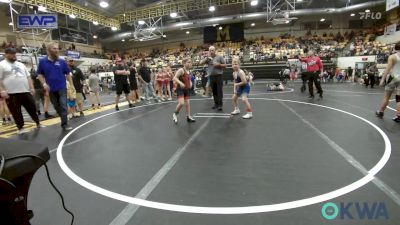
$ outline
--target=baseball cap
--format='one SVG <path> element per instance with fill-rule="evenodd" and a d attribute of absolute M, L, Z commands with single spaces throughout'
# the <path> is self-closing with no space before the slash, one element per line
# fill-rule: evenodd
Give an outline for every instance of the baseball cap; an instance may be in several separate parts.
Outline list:
<path fill-rule="evenodd" d="M 6 48 L 5 51 L 6 54 L 15 54 L 16 53 L 16 49 L 14 48 Z"/>

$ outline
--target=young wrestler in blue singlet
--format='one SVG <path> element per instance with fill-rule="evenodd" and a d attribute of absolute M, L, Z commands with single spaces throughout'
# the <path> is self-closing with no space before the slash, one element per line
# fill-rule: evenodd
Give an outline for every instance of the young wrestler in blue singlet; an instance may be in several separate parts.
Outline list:
<path fill-rule="evenodd" d="M 234 83 L 234 92 L 233 99 L 234 111 L 230 114 L 235 115 L 241 114 L 240 113 L 240 111 L 238 107 L 238 98 L 242 96 L 242 100 L 245 104 L 247 113 L 241 118 L 245 119 L 249 119 L 253 117 L 252 110 L 252 108 L 248 99 L 248 96 L 250 92 L 250 86 L 243 70 L 240 69 L 240 61 L 238 58 L 234 58 L 232 62 L 232 67 L 234 71 L 233 73 Z"/>

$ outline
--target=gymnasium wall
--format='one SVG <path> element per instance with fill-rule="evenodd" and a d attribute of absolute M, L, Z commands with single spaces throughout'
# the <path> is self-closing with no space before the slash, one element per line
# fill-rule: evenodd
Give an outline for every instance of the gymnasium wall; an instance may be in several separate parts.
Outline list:
<path fill-rule="evenodd" d="M 354 69 L 356 63 L 359 62 L 376 62 L 376 56 L 355 56 L 353 57 L 339 57 L 337 62 L 337 66 L 341 69 L 348 69 L 346 68 L 351 67 Z"/>
<path fill-rule="evenodd" d="M 392 44 L 396 43 L 400 41 L 400 31 L 398 31 L 393 34 L 389 35 L 384 35 L 377 37 L 377 39 L 376 40 L 380 42 L 388 44 Z"/>

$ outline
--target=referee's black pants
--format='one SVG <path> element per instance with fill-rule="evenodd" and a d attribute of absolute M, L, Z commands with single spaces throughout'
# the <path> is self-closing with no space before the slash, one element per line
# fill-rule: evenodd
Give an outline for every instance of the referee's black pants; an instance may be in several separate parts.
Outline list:
<path fill-rule="evenodd" d="M 223 82 L 222 75 L 211 75 L 210 78 L 210 85 L 212 89 L 214 101 L 214 106 L 218 107 L 222 107 L 223 103 L 222 104 L 223 96 Z"/>
<path fill-rule="evenodd" d="M 316 72 L 307 72 L 305 73 L 306 77 L 307 77 L 309 90 L 310 96 L 314 96 L 314 91 L 313 89 L 314 83 L 317 89 L 317 93 L 321 95 L 322 95 L 323 91 L 321 85 L 321 80 L 319 76 L 319 71 L 314 71 Z"/>
<path fill-rule="evenodd" d="M 302 93 L 303 92 L 306 90 L 306 85 L 308 77 L 308 75 L 304 72 L 302 72 L 301 77 L 302 81 L 302 85 L 300 89 Z"/>

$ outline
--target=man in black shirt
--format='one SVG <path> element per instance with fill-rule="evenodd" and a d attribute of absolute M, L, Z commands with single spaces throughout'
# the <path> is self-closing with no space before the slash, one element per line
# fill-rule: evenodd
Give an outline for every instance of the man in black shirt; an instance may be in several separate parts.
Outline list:
<path fill-rule="evenodd" d="M 84 102 L 83 91 L 83 87 L 85 80 L 84 76 L 82 72 L 79 68 L 77 68 L 75 64 L 75 60 L 71 58 L 68 58 L 68 65 L 70 68 L 72 74 L 73 84 L 75 88 L 76 92 L 76 101 L 80 112 L 80 116 L 84 116 L 83 109 Z"/>
<path fill-rule="evenodd" d="M 138 76 L 139 80 L 143 83 L 143 90 L 145 97 L 146 100 L 150 101 L 149 97 L 153 97 L 157 103 L 159 100 L 156 95 L 155 95 L 153 86 L 151 82 L 151 72 L 149 68 L 148 68 L 145 60 L 144 58 L 141 62 L 141 67 L 138 72 Z"/>
<path fill-rule="evenodd" d="M 43 87 L 38 78 L 38 76 L 34 67 L 33 66 L 30 72 L 32 81 L 33 81 L 33 85 L 35 89 L 35 94 L 34 96 L 37 113 L 39 115 L 41 115 L 40 107 L 40 103 L 42 102 L 44 111 L 44 115 L 45 119 L 49 119 L 54 118 L 54 116 L 49 114 L 48 111 L 49 104 L 50 102 L 49 93 L 43 89 Z"/>
<path fill-rule="evenodd" d="M 353 83 L 354 78 L 353 80 L 353 71 L 352 67 L 349 66 L 347 70 L 347 73 L 348 79 L 351 79 Z"/>
<path fill-rule="evenodd" d="M 368 86 L 369 84 L 371 88 L 373 88 L 375 83 L 375 75 L 377 72 L 378 71 L 375 65 L 369 64 L 369 65 L 366 70 L 368 77 L 368 83 L 366 85 Z"/>
<path fill-rule="evenodd" d="M 140 101 L 140 97 L 139 93 L 138 88 L 136 77 L 136 72 L 137 74 L 136 68 L 134 63 L 131 62 L 129 63 L 128 64 L 130 72 L 129 77 L 128 75 L 129 81 L 130 89 L 132 93 L 131 94 L 131 102 Z"/>
<path fill-rule="evenodd" d="M 115 104 L 116 104 L 115 108 L 118 112 L 119 110 L 119 106 L 118 106 L 120 98 L 120 95 L 124 92 L 130 108 L 134 107 L 135 106 L 131 103 L 129 93 L 130 93 L 130 89 L 128 81 L 128 76 L 130 73 L 129 68 L 126 66 L 124 61 L 120 58 L 116 58 L 116 66 L 112 68 L 112 70 L 114 74 L 114 79 L 116 86 L 116 97 Z"/>

